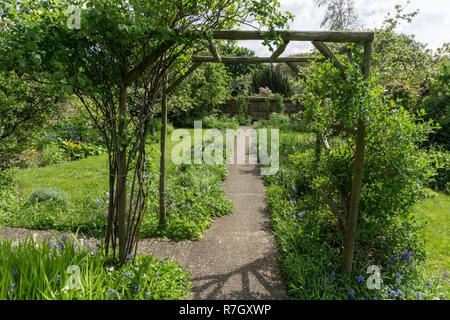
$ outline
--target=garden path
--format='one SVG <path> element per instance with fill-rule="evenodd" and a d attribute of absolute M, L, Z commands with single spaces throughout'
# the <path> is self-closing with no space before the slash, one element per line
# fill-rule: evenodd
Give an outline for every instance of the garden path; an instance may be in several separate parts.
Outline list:
<path fill-rule="evenodd" d="M 177 261 L 192 273 L 193 281 L 193 299 L 284 299 L 285 295 L 283 283 L 278 262 L 276 258 L 277 246 L 265 200 L 265 188 L 263 178 L 260 174 L 260 169 L 258 165 L 248 165 L 234 164 L 228 166 L 228 176 L 222 185 L 225 191 L 234 204 L 234 209 L 231 215 L 217 218 L 200 240 L 175 242 L 155 239 L 140 242 L 140 251 L 154 255 L 159 258 L 168 257 Z M 248 156 L 248 142 L 245 149 Z"/>

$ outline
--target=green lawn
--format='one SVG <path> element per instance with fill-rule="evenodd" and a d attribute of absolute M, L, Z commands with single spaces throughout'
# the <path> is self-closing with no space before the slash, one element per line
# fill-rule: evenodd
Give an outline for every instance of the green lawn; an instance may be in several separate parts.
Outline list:
<path fill-rule="evenodd" d="M 15 177 L 18 184 L 18 196 L 27 196 L 33 191 L 39 188 L 57 188 L 67 192 L 71 204 L 75 204 L 83 201 L 87 195 L 100 195 L 108 190 L 108 155 L 106 153 L 96 156 L 91 156 L 87 158 L 76 161 L 66 162 L 45 167 L 38 167 L 18 170 Z M 148 158 L 159 158 L 159 144 L 154 143 L 147 146 Z M 168 139 L 167 150 L 168 155 L 175 144 Z"/>
<path fill-rule="evenodd" d="M 108 157 L 106 153 L 98 156 L 92 156 L 81 160 L 58 164 L 46 167 L 17 170 L 16 178 L 19 190 L 18 191 L 20 196 L 27 196 L 36 189 L 41 188 L 58 188 L 68 193 L 69 200 L 72 204 L 83 201 L 87 194 L 101 194 L 108 189 Z"/>
<path fill-rule="evenodd" d="M 415 210 L 419 217 L 425 219 L 428 223 L 422 235 L 423 240 L 425 241 L 426 249 L 428 256 L 428 262 L 432 269 L 434 274 L 442 276 L 445 271 L 450 271 L 450 196 L 429 190 L 429 194 L 433 197 L 430 200 L 421 202 L 416 205 Z"/>

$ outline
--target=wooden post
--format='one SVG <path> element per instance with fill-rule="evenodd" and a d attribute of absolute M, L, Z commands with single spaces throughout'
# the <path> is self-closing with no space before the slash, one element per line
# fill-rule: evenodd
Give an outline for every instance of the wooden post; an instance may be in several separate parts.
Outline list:
<path fill-rule="evenodd" d="M 344 245 L 342 267 L 343 273 L 350 277 L 352 270 L 352 265 L 354 253 L 354 249 L 356 234 L 359 209 L 359 204 L 361 195 L 363 172 L 365 147 L 366 143 L 366 122 L 361 119 L 358 122 L 356 137 L 356 147 L 353 173 L 353 177 L 351 193 L 350 208 L 347 219 L 347 224 L 344 239 Z M 364 49 L 364 57 L 365 63 L 363 69 L 363 76 L 365 80 L 370 76 L 370 72 L 372 43 L 370 42 L 365 44 Z"/>
<path fill-rule="evenodd" d="M 342 266 L 344 274 L 351 276 L 352 264 L 354 252 L 354 248 L 359 207 L 359 203 L 361 194 L 364 157 L 365 146 L 366 128 L 365 121 L 359 120 L 358 124 L 356 140 L 356 148 L 353 172 L 353 179 L 351 193 L 350 208 L 347 219 L 347 224 L 344 239 L 343 261 Z"/>
<path fill-rule="evenodd" d="M 217 48 L 213 40 L 211 40 L 210 43 L 210 48 L 209 46 L 210 51 L 217 62 L 221 63 L 221 57 Z"/>
<path fill-rule="evenodd" d="M 164 229 L 166 224 L 166 151 L 167 129 L 167 72 L 165 72 L 163 79 L 163 89 L 161 105 L 161 120 L 162 124 L 161 133 L 161 138 L 160 145 L 161 149 L 160 168 L 160 188 L 159 190 L 160 196 L 159 225 L 160 229 Z"/>

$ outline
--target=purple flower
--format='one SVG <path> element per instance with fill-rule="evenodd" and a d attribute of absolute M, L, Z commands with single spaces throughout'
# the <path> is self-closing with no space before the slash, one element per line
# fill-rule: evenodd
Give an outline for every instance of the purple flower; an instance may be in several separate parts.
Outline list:
<path fill-rule="evenodd" d="M 10 290 L 9 289 L 10 292 L 14 291 L 15 283 L 13 283 L 9 286 Z"/>
<path fill-rule="evenodd" d="M 400 289 L 396 291 L 395 290 L 391 290 L 388 295 L 390 297 L 395 297 L 403 293 Z"/>
<path fill-rule="evenodd" d="M 350 298 L 354 298 L 355 296 L 355 292 L 351 287 L 350 290 L 348 294 L 349 299 Z"/>
<path fill-rule="evenodd" d="M 300 219 L 304 217 L 304 213 L 300 212 L 296 215 L 300 218 Z"/>
<path fill-rule="evenodd" d="M 424 282 L 424 286 L 428 287 L 432 284 L 430 282 L 426 282 L 425 284 Z"/>
<path fill-rule="evenodd" d="M 151 292 L 146 292 L 146 296 L 149 297 L 151 294 Z"/>
<path fill-rule="evenodd" d="M 363 276 L 359 275 L 361 276 L 357 276 L 356 279 L 358 283 L 362 282 L 364 280 Z"/>
<path fill-rule="evenodd" d="M 128 278 L 132 276 L 131 275 L 129 272 L 125 272 L 124 271 L 123 276 Z"/>

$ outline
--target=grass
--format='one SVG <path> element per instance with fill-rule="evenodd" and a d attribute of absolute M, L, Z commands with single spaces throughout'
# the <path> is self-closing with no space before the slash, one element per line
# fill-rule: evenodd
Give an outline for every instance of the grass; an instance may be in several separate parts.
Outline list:
<path fill-rule="evenodd" d="M 430 197 L 429 201 L 422 201 L 415 206 L 415 211 L 418 216 L 428 222 L 423 231 L 422 238 L 424 241 L 428 259 L 427 260 L 428 264 L 432 267 L 433 273 L 437 275 L 441 275 L 446 271 L 450 271 L 450 196 L 430 190 L 428 190 Z"/>
<path fill-rule="evenodd" d="M 54 238 L 40 242 L 31 239 L 14 245 L 11 241 L 0 241 L 0 300 L 140 300 L 182 299 L 190 293 L 189 273 L 176 263 L 141 255 L 129 259 L 125 265 L 121 266 L 111 257 L 105 257 L 101 248 L 94 248 L 87 244 L 80 243 L 66 235 L 58 239 Z"/>
<path fill-rule="evenodd" d="M 68 162 L 45 167 L 17 170 L 16 177 L 18 187 L 17 191 L 19 196 L 27 196 L 36 189 L 41 188 L 57 188 L 68 193 L 69 201 L 72 205 L 82 202 L 86 196 L 94 194 L 101 195 L 108 189 L 108 157 L 106 153 L 98 156 L 93 156 L 77 161 Z"/>

